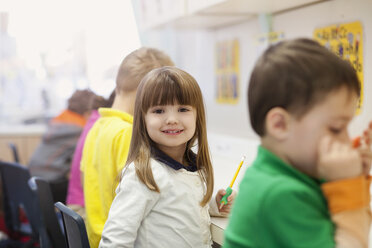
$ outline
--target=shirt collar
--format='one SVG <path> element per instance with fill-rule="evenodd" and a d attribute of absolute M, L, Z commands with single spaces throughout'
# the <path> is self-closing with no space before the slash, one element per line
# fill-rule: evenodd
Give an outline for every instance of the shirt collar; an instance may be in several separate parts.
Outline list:
<path fill-rule="evenodd" d="M 258 154 L 256 159 L 252 165 L 258 168 L 268 172 L 272 174 L 284 174 L 303 182 L 309 185 L 314 188 L 318 188 L 322 181 L 311 177 L 303 173 L 296 169 L 292 166 L 286 163 L 276 155 L 260 145 L 258 149 Z"/>
<path fill-rule="evenodd" d="M 185 166 L 172 158 L 157 148 L 152 146 L 151 151 L 152 157 L 158 161 L 174 169 L 175 170 L 184 169 L 188 171 L 194 172 L 197 171 L 196 160 L 196 154 L 189 150 L 187 156 L 188 161 L 189 165 Z"/>
<path fill-rule="evenodd" d="M 116 109 L 108 108 L 99 108 L 98 111 L 102 118 L 103 117 L 117 117 L 127 122 L 132 124 L 133 122 L 133 116 L 128 113 Z"/>

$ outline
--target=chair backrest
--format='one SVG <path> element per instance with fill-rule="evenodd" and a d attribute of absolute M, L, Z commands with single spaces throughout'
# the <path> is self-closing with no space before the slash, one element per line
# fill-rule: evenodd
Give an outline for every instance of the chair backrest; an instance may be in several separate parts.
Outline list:
<path fill-rule="evenodd" d="M 78 214 L 60 202 L 56 202 L 55 205 L 61 212 L 63 217 L 64 227 L 67 243 L 69 248 L 90 248 L 89 243 L 85 225 L 83 218 Z"/>
<path fill-rule="evenodd" d="M 20 163 L 19 155 L 17 147 L 14 143 L 10 142 L 8 144 L 10 149 L 11 149 L 13 157 L 14 162 L 16 163 Z"/>
<path fill-rule="evenodd" d="M 28 184 L 28 180 L 31 178 L 28 169 L 16 163 L 9 163 L 0 161 L 0 172 L 2 181 L 4 204 L 5 221 L 7 228 L 11 231 L 22 232 L 22 227 L 19 218 L 19 212 L 20 206 L 24 210 L 32 230 L 31 236 L 33 240 L 40 242 L 40 247 L 50 247 L 50 242 L 43 224 L 37 197 L 31 190 Z"/>
<path fill-rule="evenodd" d="M 41 213 L 43 218 L 44 224 L 53 248 L 66 248 L 67 246 L 65 239 L 65 237 L 63 233 L 56 214 L 53 198 L 50 187 L 48 182 L 40 178 L 36 177 L 31 177 L 28 182 L 31 189 L 38 197 Z"/>

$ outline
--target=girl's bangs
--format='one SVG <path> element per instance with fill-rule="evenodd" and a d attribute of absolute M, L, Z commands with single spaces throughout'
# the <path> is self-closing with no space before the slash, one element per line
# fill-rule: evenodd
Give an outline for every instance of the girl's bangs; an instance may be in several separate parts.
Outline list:
<path fill-rule="evenodd" d="M 150 108 L 154 106 L 171 105 L 177 104 L 184 105 L 190 105 L 195 107 L 197 103 L 196 101 L 197 97 L 195 94 L 196 92 L 191 82 L 189 82 L 186 80 L 174 77 L 174 75 L 168 75 L 162 80 L 158 82 L 158 79 L 152 80 L 145 86 L 146 88 L 144 91 L 142 106 L 142 111 L 145 112 Z"/>

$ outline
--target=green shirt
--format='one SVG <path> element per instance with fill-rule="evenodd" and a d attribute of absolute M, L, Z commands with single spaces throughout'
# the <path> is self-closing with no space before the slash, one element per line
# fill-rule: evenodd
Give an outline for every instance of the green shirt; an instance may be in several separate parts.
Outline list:
<path fill-rule="evenodd" d="M 300 172 L 287 164 L 271 152 L 260 146 L 258 150 L 258 154 L 252 166 L 247 169 L 234 204 L 229 224 L 225 232 L 224 248 L 259 247 L 268 248 L 272 247 L 299 248 L 311 247 L 316 248 L 321 248 L 334 247 L 334 227 L 329 214 L 326 201 L 322 193 L 320 186 L 320 182 Z"/>

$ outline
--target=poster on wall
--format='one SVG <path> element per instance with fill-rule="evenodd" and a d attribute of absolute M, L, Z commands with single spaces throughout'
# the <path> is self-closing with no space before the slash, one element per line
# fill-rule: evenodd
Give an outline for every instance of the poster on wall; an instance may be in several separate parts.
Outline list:
<path fill-rule="evenodd" d="M 217 103 L 226 104 L 237 104 L 239 100 L 240 95 L 239 76 L 239 42 L 237 39 L 219 42 L 218 41 L 215 47 L 215 51 L 216 63 L 215 67 L 216 75 L 216 87 L 215 96 Z"/>
<path fill-rule="evenodd" d="M 256 36 L 255 39 L 255 48 L 257 57 L 259 57 L 268 47 L 269 46 L 277 43 L 284 40 L 285 36 L 284 37 L 284 32 L 270 32 L 266 33 L 262 33 Z"/>
<path fill-rule="evenodd" d="M 363 104 L 363 48 L 363 31 L 361 22 L 357 21 L 355 22 L 347 23 L 328 26 L 326 27 L 318 28 L 314 30 L 314 39 L 316 40 L 342 58 L 350 62 L 355 69 L 359 78 L 361 86 L 360 98 L 358 105 L 357 114 L 361 113 L 361 109 Z"/>

